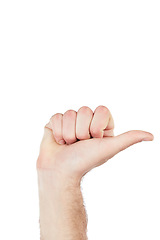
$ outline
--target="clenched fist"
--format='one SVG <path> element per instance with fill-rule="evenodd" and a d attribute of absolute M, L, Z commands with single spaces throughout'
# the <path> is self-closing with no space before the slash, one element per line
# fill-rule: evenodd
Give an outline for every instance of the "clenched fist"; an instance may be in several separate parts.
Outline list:
<path fill-rule="evenodd" d="M 151 133 L 138 130 L 134 130 L 115 136 L 113 131 L 114 127 L 114 122 L 111 114 L 108 108 L 100 105 L 96 108 L 94 112 L 88 107 L 84 106 L 80 108 L 77 112 L 73 110 L 67 110 L 64 114 L 58 113 L 54 114 L 44 128 L 44 135 L 40 147 L 39 155 L 37 161 L 37 170 L 49 170 L 60 174 L 65 177 L 75 179 L 76 181 L 81 179 L 84 175 L 93 168 L 102 164 L 119 152 L 136 143 L 143 141 L 149 141 L 153 140 L 153 136 Z"/>

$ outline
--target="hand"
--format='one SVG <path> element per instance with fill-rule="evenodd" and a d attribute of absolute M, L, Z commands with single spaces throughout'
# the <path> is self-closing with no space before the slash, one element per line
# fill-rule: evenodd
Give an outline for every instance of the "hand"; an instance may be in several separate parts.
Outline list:
<path fill-rule="evenodd" d="M 83 106 L 77 112 L 73 110 L 67 110 L 64 114 L 58 113 L 52 116 L 48 124 L 45 125 L 43 138 L 40 147 L 39 156 L 37 160 L 37 170 L 48 170 L 59 173 L 63 176 L 71 178 L 79 181 L 85 174 L 93 168 L 98 166 L 104 163 L 116 154 L 134 144 L 143 141 L 152 141 L 154 136 L 150 133 L 138 130 L 134 130 L 126 132 L 115 137 L 113 132 L 114 128 L 114 122 L 111 114 L 108 108 L 100 105 L 95 109 L 94 114 L 89 107 Z"/>

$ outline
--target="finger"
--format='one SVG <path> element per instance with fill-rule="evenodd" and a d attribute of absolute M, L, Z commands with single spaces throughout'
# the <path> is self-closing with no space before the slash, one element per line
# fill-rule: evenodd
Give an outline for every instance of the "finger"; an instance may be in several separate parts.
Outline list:
<path fill-rule="evenodd" d="M 85 106 L 84 106 L 80 108 L 77 113 L 76 126 L 76 135 L 77 139 L 81 140 L 90 139 L 91 137 L 89 130 L 91 121 L 93 116 L 93 112 L 89 107 Z"/>
<path fill-rule="evenodd" d="M 114 124 L 113 119 L 109 110 L 107 107 L 100 105 L 95 109 L 92 121 L 90 127 L 90 132 L 92 136 L 93 137 L 98 138 L 102 138 L 104 134 L 104 129 L 105 131 L 105 135 L 106 137 L 108 132 L 109 133 L 109 130 L 112 130 L 112 131 L 110 131 L 110 134 L 113 135 L 113 132 Z"/>
<path fill-rule="evenodd" d="M 113 118 L 111 113 L 109 110 L 109 114 L 110 114 L 107 127 L 104 129 L 103 133 L 103 137 L 112 136 L 114 136 L 114 127 L 115 127 Z"/>
<path fill-rule="evenodd" d="M 76 111 L 72 110 L 67 110 L 63 115 L 63 131 L 62 129 L 63 134 L 63 138 L 67 144 L 71 144 L 77 141 L 76 134 L 76 115 L 77 115 Z"/>
<path fill-rule="evenodd" d="M 63 116 L 61 113 L 57 113 L 55 114 L 51 117 L 50 122 L 53 134 L 56 142 L 60 144 L 65 144 L 65 142 L 63 138 L 62 128 L 62 124 Z"/>

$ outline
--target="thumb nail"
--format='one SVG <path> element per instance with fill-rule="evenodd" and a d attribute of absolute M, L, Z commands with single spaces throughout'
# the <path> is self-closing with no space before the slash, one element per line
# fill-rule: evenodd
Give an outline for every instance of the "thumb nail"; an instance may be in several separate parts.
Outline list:
<path fill-rule="evenodd" d="M 142 139 L 142 141 L 151 141 L 155 138 L 153 137 L 155 136 L 152 135 L 148 136 Z"/>

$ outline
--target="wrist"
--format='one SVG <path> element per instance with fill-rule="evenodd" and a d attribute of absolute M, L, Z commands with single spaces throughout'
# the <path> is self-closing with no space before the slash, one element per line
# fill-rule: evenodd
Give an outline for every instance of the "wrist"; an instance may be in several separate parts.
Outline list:
<path fill-rule="evenodd" d="M 65 177 L 59 173 L 48 170 L 38 170 L 39 199 L 40 215 L 40 229 L 42 238 L 49 240 L 52 239 L 66 239 L 66 236 L 71 236 L 75 234 L 77 235 L 77 231 L 80 232 L 85 231 L 87 224 L 85 216 L 85 211 L 83 205 L 83 201 L 80 186 L 80 180 L 71 178 Z M 77 219 L 75 227 L 75 221 L 76 217 L 84 219 L 80 224 Z"/>
<path fill-rule="evenodd" d="M 47 188 L 52 188 L 52 192 L 54 188 L 54 190 L 62 190 L 64 191 L 68 189 L 73 189 L 80 188 L 81 178 L 79 178 L 72 176 L 64 176 L 64 174 L 62 174 L 57 170 L 53 170 L 46 169 L 48 170 L 41 169 L 37 169 L 38 180 L 39 190 L 41 191 Z"/>

